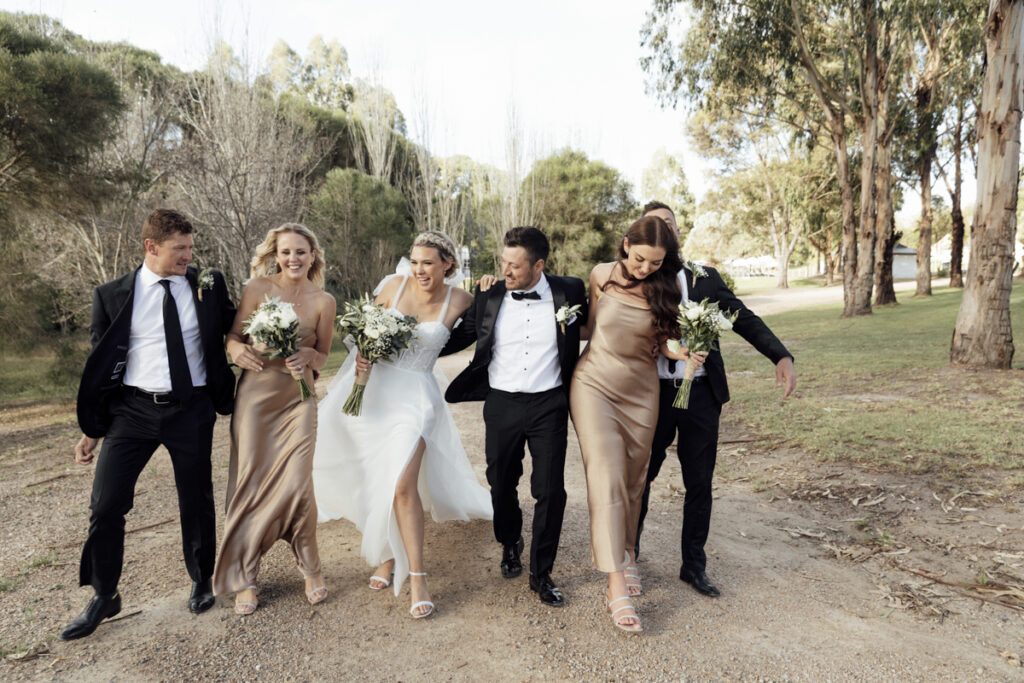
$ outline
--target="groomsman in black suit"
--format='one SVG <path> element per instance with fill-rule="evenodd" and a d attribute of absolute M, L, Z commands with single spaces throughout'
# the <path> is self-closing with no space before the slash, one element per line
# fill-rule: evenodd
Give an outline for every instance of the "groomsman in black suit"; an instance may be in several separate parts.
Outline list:
<path fill-rule="evenodd" d="M 192 267 L 193 227 L 179 212 L 159 208 L 148 215 L 141 233 L 145 259 L 137 269 L 94 289 L 90 338 L 93 346 L 84 368 L 77 399 L 77 416 L 83 435 L 75 450 L 76 461 L 85 466 L 93 461 L 99 439 L 103 438 L 94 474 L 89 531 L 80 563 L 80 585 L 91 585 L 95 593 L 83 612 L 62 631 L 61 638 L 68 641 L 90 635 L 103 619 L 116 615 L 122 607 L 118 586 L 123 563 L 125 515 L 132 509 L 136 480 L 159 445 L 167 447 L 173 467 L 178 496 L 185 566 L 193 582 L 189 603 L 192 613 L 201 613 L 214 605 L 211 583 L 216 549 L 211 449 L 215 413 L 229 414 L 233 407 L 235 380 L 225 357 L 224 340 L 236 314 L 221 273 L 207 270 L 200 279 Z"/>
<path fill-rule="evenodd" d="M 473 360 L 451 383 L 446 392 L 447 402 L 484 400 L 483 414 L 486 431 L 486 475 L 492 493 L 494 537 L 504 547 L 500 567 L 504 578 L 514 578 L 523 571 L 520 556 L 523 549 L 522 516 L 517 489 L 523 470 L 524 446 L 528 445 L 532 460 L 531 493 L 535 500 L 530 553 L 530 587 L 545 605 L 564 605 L 563 595 L 550 577 L 556 556 L 566 501 L 564 470 L 568 422 L 568 393 L 580 346 L 580 327 L 587 318 L 587 302 L 583 280 L 546 274 L 543 269 L 549 253 L 549 239 L 535 227 L 515 227 L 505 234 L 502 256 L 503 281 L 498 281 L 485 292 L 478 288 L 473 302 L 441 354 L 451 354 L 477 342 Z M 556 322 L 556 312 L 566 306 L 579 306 L 575 319 L 563 325 Z"/>
<path fill-rule="evenodd" d="M 699 593 L 715 598 L 721 593 L 706 576 L 706 557 L 704 548 L 709 532 L 712 503 L 712 478 L 716 460 L 721 407 L 730 399 L 721 351 L 711 351 L 703 367 L 698 371 L 692 387 L 688 409 L 671 407 L 685 367 L 660 355 L 658 362 L 660 383 L 659 412 L 639 521 L 635 552 L 639 554 L 640 534 L 647 511 L 651 484 L 657 476 L 666 457 L 666 451 L 678 433 L 677 450 L 685 491 L 681 540 L 682 556 L 680 579 L 692 585 Z M 788 397 L 796 386 L 796 375 L 792 355 L 758 316 L 749 310 L 726 285 L 718 272 L 710 267 L 693 267 L 688 264 L 678 273 L 683 297 L 697 303 L 705 299 L 718 303 L 723 311 L 739 312 L 732 329 L 775 365 L 777 384 L 784 385 L 783 399 Z M 644 206 L 644 215 L 660 216 L 678 236 L 674 213 L 666 204 L 654 201 Z"/>

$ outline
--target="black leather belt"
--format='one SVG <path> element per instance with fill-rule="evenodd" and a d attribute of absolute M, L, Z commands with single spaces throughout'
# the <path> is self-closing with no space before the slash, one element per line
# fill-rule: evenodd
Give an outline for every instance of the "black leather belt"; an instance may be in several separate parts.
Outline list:
<path fill-rule="evenodd" d="M 670 384 L 674 388 L 679 388 L 683 380 L 682 378 L 660 378 L 659 382 Z M 694 384 L 701 383 L 707 380 L 708 375 L 703 375 L 701 376 L 695 377 L 692 381 Z"/>
<path fill-rule="evenodd" d="M 135 396 L 151 402 L 157 405 L 163 405 L 178 404 L 179 400 L 170 392 L 163 392 L 159 393 L 147 391 L 141 388 L 125 385 L 124 389 Z M 193 393 L 207 390 L 206 386 L 194 386 Z"/>
<path fill-rule="evenodd" d="M 164 405 L 174 403 L 178 403 L 178 399 L 174 397 L 171 392 L 164 392 L 160 393 L 152 392 L 136 387 L 125 385 L 125 389 L 131 394 L 139 398 L 152 402 L 157 405 Z"/>

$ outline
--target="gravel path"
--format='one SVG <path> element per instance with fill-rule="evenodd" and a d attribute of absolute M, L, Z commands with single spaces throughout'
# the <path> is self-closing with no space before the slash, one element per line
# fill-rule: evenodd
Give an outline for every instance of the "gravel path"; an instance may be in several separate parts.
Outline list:
<path fill-rule="evenodd" d="M 568 504 L 555 575 L 569 602 L 563 609 L 546 608 L 528 589 L 526 575 L 505 581 L 498 568 L 500 553 L 487 522 L 426 524 L 426 561 L 438 614 L 427 620 L 411 620 L 407 588 L 400 598 L 365 588 L 371 569 L 359 558 L 359 532 L 345 521 L 321 525 L 319 539 L 330 598 L 314 609 L 304 602 L 302 581 L 285 543 L 276 544 L 263 563 L 259 611 L 246 618 L 234 616 L 229 598 L 204 615 L 192 616 L 186 609 L 188 582 L 180 556 L 175 497 L 169 459 L 160 451 L 143 475 L 130 517 L 123 588 L 125 617 L 101 626 L 92 637 L 69 644 L 54 637 L 89 599 L 89 589 L 76 587 L 77 559 L 85 533 L 91 470 L 71 464 L 75 431 L 70 406 L 30 406 L 3 410 L 0 420 L 0 514 L 4 520 L 0 558 L 1 680 L 106 681 L 255 680 L 799 680 L 1021 680 L 1022 612 L 968 597 L 907 572 L 909 566 L 968 582 L 996 551 L 1021 564 L 1020 498 L 974 502 L 968 513 L 952 505 L 948 483 L 918 482 L 818 463 L 797 453 L 771 450 L 725 413 L 708 571 L 723 593 L 721 599 L 704 598 L 677 579 L 682 498 L 678 464 L 669 458 L 655 487 L 640 565 L 646 592 L 637 604 L 647 632 L 637 637 L 616 632 L 604 608 L 604 577 L 590 567 L 585 485 L 578 446 L 572 437 L 566 470 Z M 483 482 L 483 428 L 479 404 L 460 404 L 453 409 L 474 467 Z M 215 489 L 222 496 L 227 473 L 227 421 L 219 421 L 215 442 Z M 865 543 L 864 518 L 890 529 L 896 541 Z M 441 362 L 450 377 L 469 361 L 465 352 Z M 882 491 L 883 500 L 868 510 L 857 497 Z M 528 469 L 520 495 L 529 512 Z"/>

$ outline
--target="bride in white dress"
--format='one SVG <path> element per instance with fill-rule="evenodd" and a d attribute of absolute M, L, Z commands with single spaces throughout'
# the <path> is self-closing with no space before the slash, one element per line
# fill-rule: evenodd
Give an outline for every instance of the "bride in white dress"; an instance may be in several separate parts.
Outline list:
<path fill-rule="evenodd" d="M 491 497 L 473 472 L 443 394 L 433 367 L 455 324 L 472 302 L 470 293 L 444 283 L 458 268 L 453 241 L 439 232 L 424 232 L 415 237 L 407 273 L 390 276 L 377 287 L 375 302 L 417 317 L 417 339 L 394 360 L 376 362 L 364 395 L 360 417 L 344 415 L 341 408 L 352 387 L 356 366 L 370 367 L 356 352 L 351 354 L 330 384 L 326 398 L 319 403 L 317 440 L 313 466 L 313 480 L 320 522 L 344 517 L 354 523 L 363 534 L 361 553 L 371 566 L 379 565 L 368 587 L 381 591 L 393 582 L 395 596 L 409 576 L 413 618 L 428 617 L 434 609 L 427 586 L 423 562 L 424 511 L 429 511 L 435 521 L 492 519 Z"/>

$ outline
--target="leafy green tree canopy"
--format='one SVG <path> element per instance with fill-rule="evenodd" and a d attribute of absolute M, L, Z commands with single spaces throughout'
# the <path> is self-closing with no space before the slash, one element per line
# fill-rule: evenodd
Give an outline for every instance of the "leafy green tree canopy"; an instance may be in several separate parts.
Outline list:
<path fill-rule="evenodd" d="M 629 215 L 635 208 L 631 185 L 618 171 L 602 162 L 590 159 L 582 152 L 567 148 L 537 162 L 523 182 L 523 192 L 536 192 L 538 226 L 545 231 L 551 243 L 551 252 L 547 268 L 554 273 L 587 278 L 591 269 L 596 263 L 615 259 L 618 240 L 624 232 Z"/>
<path fill-rule="evenodd" d="M 60 41 L 32 29 L 33 24 L 61 28 L 53 20 L 3 12 L 0 16 L 0 204 L 15 201 L 36 202 L 59 191 L 93 150 L 104 142 L 123 106 L 119 88 L 110 74 L 67 47 L 68 40 Z"/>

